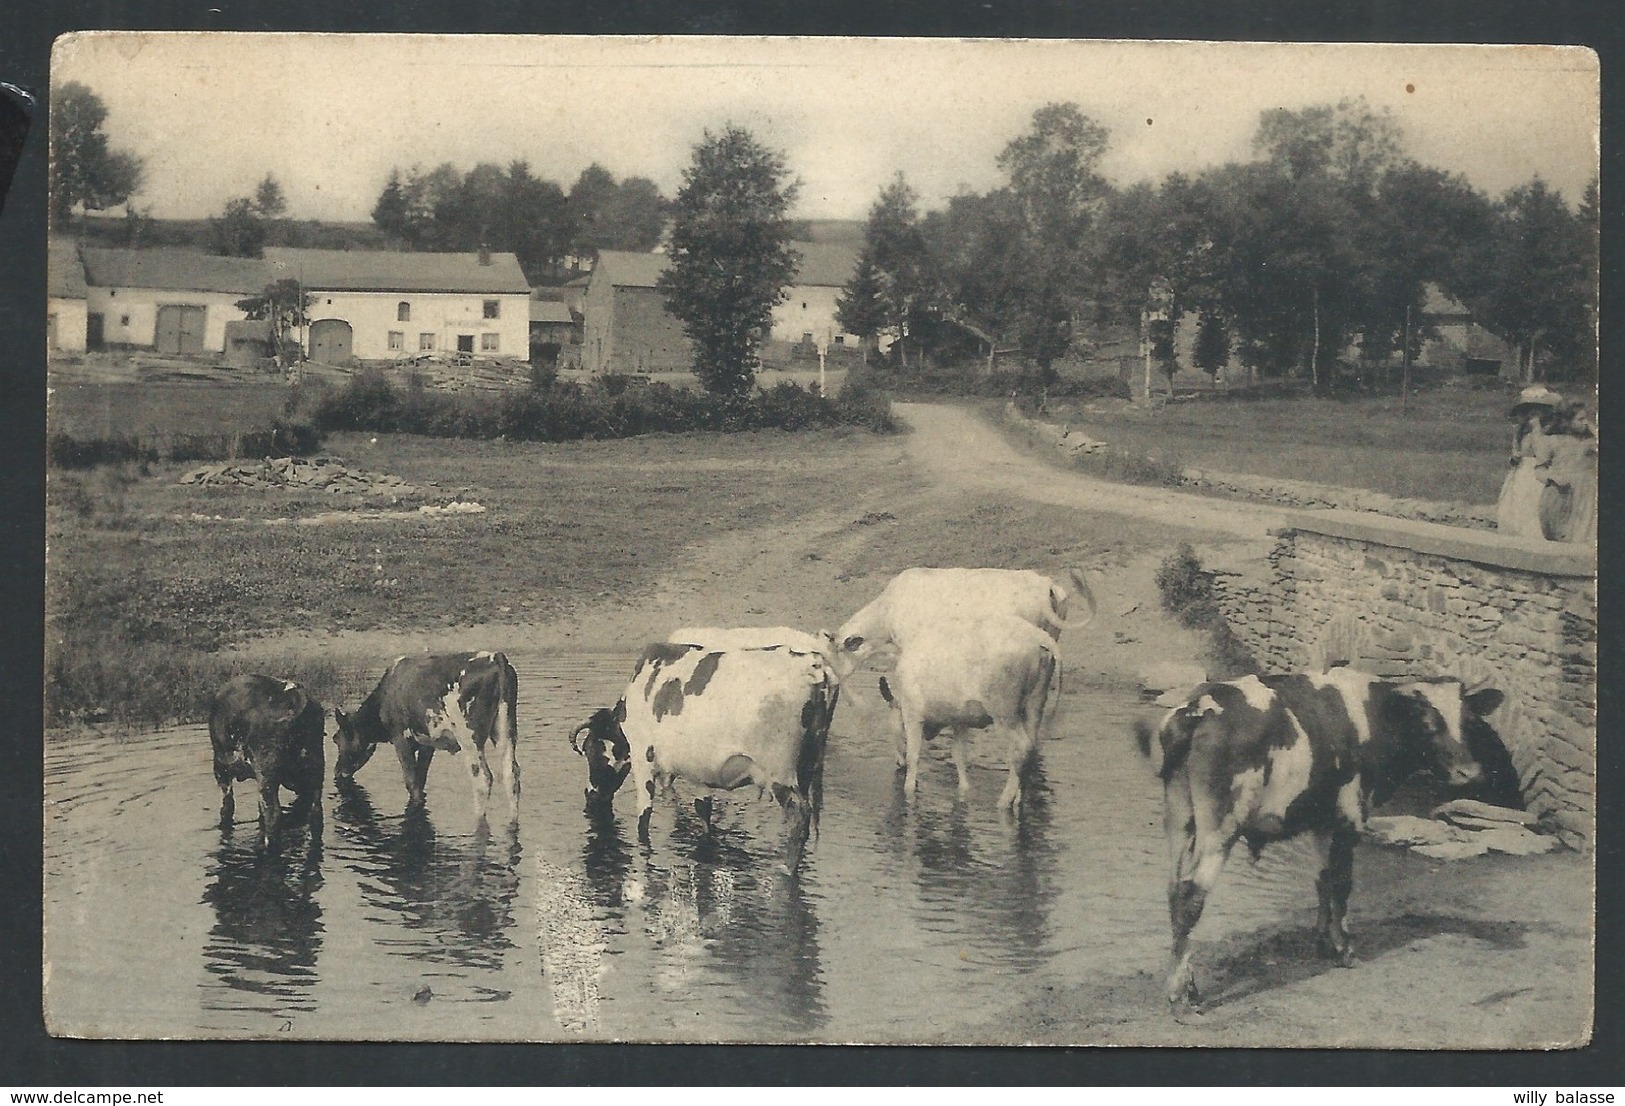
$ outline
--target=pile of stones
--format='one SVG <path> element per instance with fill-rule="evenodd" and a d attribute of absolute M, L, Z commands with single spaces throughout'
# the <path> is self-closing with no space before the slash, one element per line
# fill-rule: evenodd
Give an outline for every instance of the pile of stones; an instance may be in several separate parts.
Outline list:
<path fill-rule="evenodd" d="M 1454 859 L 1496 852 L 1514 855 L 1525 855 L 1548 852 L 1559 845 L 1555 837 L 1535 832 L 1536 816 L 1525 811 L 1496 806 L 1474 800 L 1457 799 L 1435 808 L 1430 819 L 1405 815 L 1367 819 L 1366 838 L 1378 844 L 1408 847 L 1418 853 L 1438 859 Z"/>
<path fill-rule="evenodd" d="M 346 493 L 364 496 L 381 496 L 396 500 L 422 494 L 423 490 L 397 476 L 353 469 L 332 457 L 297 458 L 283 457 L 254 462 L 222 462 L 207 464 L 186 473 L 179 479 L 181 484 L 267 488 L 280 487 L 322 489 L 333 494 Z"/>

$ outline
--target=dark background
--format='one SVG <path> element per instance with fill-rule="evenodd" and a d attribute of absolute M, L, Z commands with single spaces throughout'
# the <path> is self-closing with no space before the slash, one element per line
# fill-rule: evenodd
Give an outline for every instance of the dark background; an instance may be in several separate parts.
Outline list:
<path fill-rule="evenodd" d="M 230 0 L 73 0 L 35 7 L 29 0 L 5 0 L 0 10 L 0 79 L 33 96 L 0 107 L 0 472 L 0 838 L 0 1086 L 26 1089 L 211 1085 L 754 1085 L 923 1084 L 1625 1086 L 1621 1025 L 1625 980 L 1619 953 L 1621 753 L 1611 572 L 1620 547 L 1618 468 L 1604 449 L 1600 579 L 1598 926 L 1596 1037 L 1587 1050 L 1548 1053 L 1452 1053 L 1347 1051 L 490 1045 L 273 1044 L 68 1041 L 47 1037 L 41 1017 L 41 889 L 44 369 L 48 51 L 56 35 L 82 29 L 473 33 L 792 34 L 1582 44 L 1601 54 L 1603 99 L 1602 421 L 1613 421 L 1619 408 L 1611 375 L 1624 344 L 1620 327 L 1620 80 L 1625 23 L 1610 0 L 1230 0 L 1011 0 L 796 1 L 584 0 L 531 4 L 513 0 L 406 0 L 388 5 L 320 0 L 246 4 Z"/>

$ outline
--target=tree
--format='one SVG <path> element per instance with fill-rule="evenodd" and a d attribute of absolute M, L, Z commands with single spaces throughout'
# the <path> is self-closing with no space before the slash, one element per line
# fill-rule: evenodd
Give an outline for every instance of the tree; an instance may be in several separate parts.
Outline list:
<path fill-rule="evenodd" d="M 272 174 L 268 173 L 257 186 L 253 199 L 253 208 L 258 215 L 267 220 L 278 219 L 286 213 L 287 203 L 281 185 Z"/>
<path fill-rule="evenodd" d="M 659 244 L 664 232 L 667 204 L 653 181 L 640 177 L 630 177 L 618 183 L 610 172 L 597 162 L 584 169 L 570 189 L 568 200 L 568 219 L 571 227 L 570 249 L 578 254 L 593 255 L 603 249 L 647 252 Z"/>
<path fill-rule="evenodd" d="M 1230 337 L 1222 316 L 1211 312 L 1202 312 L 1199 317 L 1196 335 L 1192 352 L 1192 360 L 1195 366 L 1212 377 L 1217 378 L 1229 361 L 1231 350 Z"/>
<path fill-rule="evenodd" d="M 102 127 L 109 113 L 103 101 L 88 86 L 72 80 L 53 90 L 49 117 L 51 122 L 50 205 L 53 219 L 65 225 L 76 207 L 85 211 L 100 210 L 127 202 L 141 187 L 143 172 L 142 159 L 126 151 L 111 148 Z"/>
<path fill-rule="evenodd" d="M 890 183 L 884 187 L 870 210 L 865 230 L 865 251 L 880 287 L 879 305 L 883 315 L 883 328 L 901 341 L 917 331 L 930 299 L 929 259 L 917 212 L 917 196 L 900 170 Z"/>
<path fill-rule="evenodd" d="M 371 213 L 374 224 L 391 237 L 404 242 L 408 240 L 408 209 L 405 189 L 399 170 L 392 168 L 389 178 Z"/>
<path fill-rule="evenodd" d="M 256 212 L 253 201 L 244 196 L 229 200 L 221 217 L 210 217 L 208 236 L 210 253 L 226 256 L 262 257 L 267 233 L 265 223 Z"/>
<path fill-rule="evenodd" d="M 290 335 L 294 329 L 306 325 L 308 311 L 313 301 L 296 279 L 286 278 L 267 285 L 261 294 L 237 301 L 236 307 L 244 312 L 248 320 L 266 320 L 268 341 L 279 364 L 285 364 L 288 359 L 297 359 L 303 352 L 297 339 Z"/>
<path fill-rule="evenodd" d="M 870 249 L 865 249 L 860 255 L 858 263 L 836 303 L 836 321 L 843 331 L 863 339 L 862 353 L 864 365 L 868 363 L 868 355 L 887 321 L 887 311 L 883 296 L 883 284 Z"/>
<path fill-rule="evenodd" d="M 1046 385 L 1053 380 L 1052 363 L 1070 348 L 1074 319 L 1079 314 L 1087 270 L 1083 247 L 1094 217 L 1109 188 L 1097 168 L 1109 142 L 1109 131 L 1069 103 L 1050 103 L 1034 112 L 1030 130 L 1008 143 L 998 157 L 998 165 L 1009 177 L 1009 190 L 1023 216 L 1023 270 L 1015 275 L 1018 298 L 1016 325 L 1024 352 L 1035 362 Z"/>
<path fill-rule="evenodd" d="M 1292 180 L 1323 178 L 1333 180 L 1350 190 L 1370 194 L 1384 173 L 1402 160 L 1402 135 L 1389 110 L 1374 111 L 1362 96 L 1294 111 L 1282 108 L 1263 112 L 1253 143 L 1269 163 Z"/>
<path fill-rule="evenodd" d="M 772 308 L 785 297 L 785 287 L 795 274 L 800 258 L 790 246 L 789 210 L 798 190 L 780 153 L 766 148 L 743 128 L 731 125 L 718 133 L 704 132 L 675 201 L 670 264 L 658 282 L 668 308 L 682 324 L 695 349 L 695 373 L 708 391 L 739 401 L 747 397 L 754 383 L 760 340 L 770 329 Z"/>
<path fill-rule="evenodd" d="M 928 213 L 921 225 L 939 284 L 937 303 L 944 317 L 982 338 L 988 348 L 988 372 L 993 370 L 999 344 L 1017 341 L 1017 325 L 1031 265 L 1024 219 L 1013 193 L 1005 187 L 985 194 L 965 192 L 951 197 L 945 211 Z"/>

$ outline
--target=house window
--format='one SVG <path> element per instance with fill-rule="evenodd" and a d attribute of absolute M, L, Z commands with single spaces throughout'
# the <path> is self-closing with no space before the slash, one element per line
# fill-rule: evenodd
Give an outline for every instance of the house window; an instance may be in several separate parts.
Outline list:
<path fill-rule="evenodd" d="M 495 319 L 500 317 L 500 301 L 492 299 L 483 301 L 483 316 L 487 319 Z"/>
<path fill-rule="evenodd" d="M 435 349 L 435 334 L 432 332 L 422 332 L 419 336 L 419 351 L 431 351 Z"/>
<path fill-rule="evenodd" d="M 844 335 L 836 335 L 833 340 L 834 344 L 838 346 L 844 345 Z"/>
<path fill-rule="evenodd" d="M 397 307 L 397 321 L 410 321 L 411 317 L 411 311 L 409 302 L 405 301 L 400 301 Z"/>
<path fill-rule="evenodd" d="M 128 314 L 120 315 L 120 325 L 127 328 L 130 324 L 130 317 Z"/>
<path fill-rule="evenodd" d="M 481 334 L 481 350 L 484 351 L 494 352 L 499 350 L 499 334 L 490 332 Z"/>
<path fill-rule="evenodd" d="M 404 350 L 404 332 L 398 331 L 390 331 L 388 334 L 388 349 L 394 351 L 400 351 Z"/>

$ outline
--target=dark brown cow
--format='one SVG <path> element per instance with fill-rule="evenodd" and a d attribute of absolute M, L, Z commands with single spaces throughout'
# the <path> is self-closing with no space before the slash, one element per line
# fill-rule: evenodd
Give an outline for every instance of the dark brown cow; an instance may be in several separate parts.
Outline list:
<path fill-rule="evenodd" d="M 314 827 L 320 824 L 320 794 L 324 770 L 323 737 L 326 709 L 295 682 L 250 673 L 232 678 L 214 696 L 209 717 L 214 773 L 222 792 L 220 827 L 230 827 L 235 813 L 233 782 L 255 779 L 259 794 L 260 848 L 268 846 L 281 814 L 279 788 L 286 787 L 297 795 L 289 814 L 308 818 Z"/>
<path fill-rule="evenodd" d="M 520 788 L 515 741 L 517 678 L 505 656 L 499 652 L 460 653 L 401 657 L 388 668 L 377 686 L 352 716 L 337 709 L 335 781 L 348 781 L 367 762 L 378 744 L 391 743 L 396 751 L 408 793 L 408 810 L 423 806 L 428 767 L 435 751 L 467 752 L 477 808 L 483 819 L 496 775 L 501 777 L 508 795 L 510 818 L 516 821 Z"/>
<path fill-rule="evenodd" d="M 1165 825 L 1172 866 L 1169 891 L 1173 946 L 1167 996 L 1176 1012 L 1197 1008 L 1199 998 L 1190 963 L 1190 934 L 1235 842 L 1244 839 L 1255 856 L 1267 843 L 1310 831 L 1317 837 L 1325 860 L 1317 882 L 1319 905 L 1318 935 L 1322 953 L 1350 966 L 1354 954 L 1345 927 L 1346 902 L 1352 887 L 1352 857 L 1372 804 L 1384 801 L 1413 771 L 1430 766 L 1455 787 L 1473 783 L 1481 774 L 1463 736 L 1488 727 L 1482 719 L 1502 702 L 1501 692 L 1489 688 L 1468 694 L 1456 679 L 1390 682 L 1351 669 L 1338 668 L 1324 674 L 1255 676 L 1201 685 L 1165 717 L 1159 732 L 1165 788 Z M 1139 726 L 1141 750 L 1149 755 L 1152 730 Z"/>

